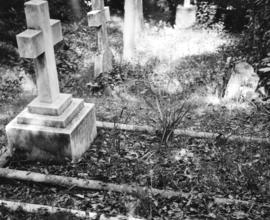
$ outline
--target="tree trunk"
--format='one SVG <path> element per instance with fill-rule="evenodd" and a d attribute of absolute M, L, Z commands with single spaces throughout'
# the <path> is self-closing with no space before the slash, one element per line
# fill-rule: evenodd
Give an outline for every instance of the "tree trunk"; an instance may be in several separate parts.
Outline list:
<path fill-rule="evenodd" d="M 124 41 L 123 58 L 126 61 L 130 61 L 133 59 L 135 51 L 135 18 L 135 1 L 133 0 L 125 0 L 125 7 L 124 22 L 123 39 Z"/>
<path fill-rule="evenodd" d="M 136 37 L 138 38 L 142 32 L 143 30 L 144 23 L 143 10 L 143 1 L 141 0 L 135 0 L 136 4 L 136 10 L 135 23 L 135 27 Z"/>
<path fill-rule="evenodd" d="M 46 212 L 47 213 L 52 214 L 56 214 L 60 213 L 64 214 L 68 214 L 81 218 L 96 219 L 98 215 L 97 213 L 88 212 L 77 210 L 62 208 L 44 205 L 34 204 L 19 202 L 8 201 L 4 200 L 0 200 L 0 206 L 2 206 L 8 209 L 13 211 L 22 210 L 29 213 L 40 213 L 41 210 Z"/>
<path fill-rule="evenodd" d="M 141 33 L 143 28 L 143 9 L 142 0 L 125 0 L 125 5 L 124 26 L 123 37 L 124 41 L 123 58 L 126 61 L 131 62 L 135 55 L 136 44 L 136 41 Z"/>

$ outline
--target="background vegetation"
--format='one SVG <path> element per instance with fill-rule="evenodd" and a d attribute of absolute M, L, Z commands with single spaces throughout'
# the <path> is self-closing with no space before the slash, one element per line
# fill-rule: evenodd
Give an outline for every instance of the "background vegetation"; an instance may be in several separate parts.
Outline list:
<path fill-rule="evenodd" d="M 246 47 L 249 48 L 251 53 L 259 57 L 265 56 L 270 43 L 270 23 L 268 22 L 270 18 L 270 0 L 229 0 L 225 1 L 221 0 L 197 0 L 196 4 L 198 8 L 197 13 L 198 22 L 206 26 L 211 26 L 218 22 L 222 22 L 228 31 L 239 32 L 244 32 L 243 37 Z M 23 5 L 24 1 L 18 0 L 12 0 L 8 1 L 2 1 L 0 11 L 0 40 L 6 42 L 11 42 L 16 45 L 15 35 L 25 28 Z M 89 4 L 90 0 L 78 0 L 75 7 L 73 2 L 76 1 L 56 0 L 49 0 L 50 10 L 51 16 L 55 18 L 61 19 L 62 22 L 74 22 L 79 20 L 84 17 L 85 13 L 89 10 Z M 167 22 L 173 25 L 175 16 L 176 8 L 178 4 L 183 4 L 183 0 L 160 0 L 156 1 L 152 0 L 144 0 L 144 10 L 146 15 L 149 19 L 149 14 L 158 8 L 160 13 L 167 14 Z M 107 0 L 106 4 L 110 5 L 111 9 L 115 12 L 119 13 L 123 13 L 124 0 Z M 159 16 L 160 20 L 164 18 Z"/>
<path fill-rule="evenodd" d="M 138 63 L 134 65 L 122 62 L 123 39 L 122 34 L 124 0 L 107 0 L 106 4 L 110 5 L 113 22 L 108 22 L 108 33 L 111 49 L 114 55 L 114 67 L 111 72 L 102 74 L 94 81 L 90 81 L 88 77 L 93 71 L 93 59 L 97 48 L 96 39 L 96 30 L 87 26 L 86 12 L 91 10 L 88 0 L 49 0 L 51 18 L 61 19 L 64 39 L 55 49 L 57 67 L 61 91 L 83 99 L 87 102 L 95 103 L 97 120 L 140 125 L 150 125 L 156 128 L 156 134 L 126 132 L 118 130 L 116 124 L 113 130 L 99 129 L 97 138 L 92 146 L 79 163 L 49 164 L 27 162 L 22 158 L 14 158 L 7 164 L 10 168 L 75 177 L 94 179 L 120 184 L 124 183 L 187 192 L 191 195 L 188 199 L 171 198 L 166 200 L 148 195 L 141 195 L 137 198 L 120 193 L 86 192 L 74 188 L 70 189 L 18 182 L 0 181 L 0 198 L 69 208 L 94 211 L 109 214 L 136 214 L 149 219 L 195 219 L 269 219 L 270 214 L 269 155 L 269 146 L 260 144 L 228 142 L 223 137 L 233 135 L 262 138 L 269 138 L 270 130 L 269 118 L 270 104 L 259 99 L 251 100 L 235 100 L 225 101 L 218 98 L 218 93 L 224 82 L 224 75 L 232 69 L 227 63 L 228 58 L 232 58 L 233 62 L 246 61 L 253 65 L 266 54 L 269 43 L 269 0 L 214 0 L 196 1 L 198 26 L 188 29 L 172 28 L 177 4 L 184 2 L 173 0 L 144 0 L 145 30 L 138 43 L 135 59 Z M 23 7 L 24 0 L 1 1 L 0 19 L 0 155 L 6 147 L 5 125 L 19 113 L 33 97 L 24 97 L 25 91 L 21 91 L 23 79 L 34 77 L 32 61 L 20 58 L 17 51 L 15 35 L 26 29 Z M 219 134 L 218 138 L 207 140 L 196 138 L 178 136 L 171 131 L 176 127 L 193 131 L 212 132 Z M 247 205 L 233 204 L 218 205 L 213 202 L 215 197 L 222 197 L 234 200 L 251 201 Z M 0 220 L 10 215 L 0 209 Z M 23 216 L 19 219 L 37 219 Z M 265 63 L 270 66 L 269 57 Z"/>

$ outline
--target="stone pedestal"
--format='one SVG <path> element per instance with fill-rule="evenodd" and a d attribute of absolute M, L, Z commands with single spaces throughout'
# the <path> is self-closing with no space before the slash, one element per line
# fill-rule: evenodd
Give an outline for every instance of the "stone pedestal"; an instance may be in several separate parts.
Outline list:
<path fill-rule="evenodd" d="M 196 22 L 196 6 L 191 5 L 187 6 L 178 5 L 176 13 L 176 17 L 175 24 L 176 28 L 183 29 L 192 27 Z"/>
<path fill-rule="evenodd" d="M 7 125 L 6 130 L 10 149 L 12 151 L 16 150 L 20 154 L 30 160 L 55 160 L 60 161 L 69 158 L 75 161 L 81 157 L 83 153 L 87 150 L 94 139 L 96 135 L 95 109 L 94 104 L 87 104 L 81 99 L 71 99 L 71 97 L 66 102 L 54 109 L 55 115 L 42 114 L 49 108 L 42 108 L 41 105 L 39 110 L 41 114 L 37 114 L 36 109 L 34 114 L 31 110 L 31 104 L 36 104 L 35 100 L 14 119 Z M 60 114 L 57 112 L 63 112 Z"/>

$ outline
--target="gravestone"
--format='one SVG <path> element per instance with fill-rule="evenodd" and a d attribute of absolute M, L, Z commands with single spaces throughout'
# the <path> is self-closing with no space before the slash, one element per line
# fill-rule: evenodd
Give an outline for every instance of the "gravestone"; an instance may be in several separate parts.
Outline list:
<path fill-rule="evenodd" d="M 108 35 L 107 30 L 107 22 L 110 21 L 110 14 L 109 7 L 104 7 L 104 0 L 92 0 L 92 11 L 87 14 L 88 20 L 88 26 L 97 28 L 98 42 L 98 54 L 95 58 L 95 64 L 94 77 L 97 77 L 100 73 L 112 71 L 112 53 L 109 47 Z"/>
<path fill-rule="evenodd" d="M 89 147 L 96 135 L 95 108 L 94 104 L 86 104 L 82 99 L 72 98 L 72 95 L 60 93 L 54 51 L 54 45 L 62 40 L 61 24 L 59 20 L 50 19 L 49 14 L 49 10 L 47 1 L 41 0 L 32 0 L 25 3 L 25 10 L 27 26 L 27 30 L 21 33 L 16 36 L 20 56 L 26 58 L 30 58 L 34 60 L 37 85 L 38 95 L 21 113 L 6 126 L 6 130 L 9 146 L 12 152 L 16 149 L 30 160 L 64 160 L 66 157 L 76 161 Z"/>
<path fill-rule="evenodd" d="M 227 84 L 224 96 L 225 100 L 234 99 L 239 101 L 241 97 L 245 99 L 250 100 L 257 97 L 256 90 L 259 81 L 259 77 L 258 76 L 255 72 L 253 67 L 249 64 L 246 62 L 237 62 L 231 72 L 231 74 Z"/>
<path fill-rule="evenodd" d="M 175 24 L 176 28 L 183 29 L 192 27 L 196 22 L 196 6 L 192 5 L 191 6 L 190 0 L 185 0 L 183 6 L 178 4 L 176 12 L 176 17 Z"/>

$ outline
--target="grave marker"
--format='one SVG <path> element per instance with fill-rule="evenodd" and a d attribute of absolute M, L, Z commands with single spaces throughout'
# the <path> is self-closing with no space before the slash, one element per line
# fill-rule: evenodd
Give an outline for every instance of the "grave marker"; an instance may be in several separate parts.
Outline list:
<path fill-rule="evenodd" d="M 181 29 L 188 28 L 192 27 L 196 22 L 196 6 L 192 5 L 190 0 L 184 0 L 184 5 L 179 5 L 177 6 L 176 17 L 175 23 L 176 27 Z"/>
<path fill-rule="evenodd" d="M 112 67 L 112 53 L 109 47 L 108 35 L 107 30 L 107 22 L 110 21 L 110 14 L 109 7 L 104 7 L 104 0 L 92 0 L 92 11 L 87 14 L 88 20 L 88 26 L 97 28 L 98 42 L 98 54 L 95 58 L 95 77 L 99 75 L 99 74 L 103 72 L 107 72 L 111 71 Z"/>
<path fill-rule="evenodd" d="M 41 0 L 32 0 L 25 3 L 25 10 L 27 25 L 27 30 L 16 36 L 17 40 L 19 53 L 21 57 L 34 59 L 35 70 L 36 74 L 38 93 L 38 97 L 33 100 L 20 114 L 7 125 L 6 129 L 10 150 L 18 149 L 26 155 L 28 159 L 33 159 L 44 160 L 51 159 L 62 160 L 66 157 L 76 160 L 86 151 L 96 135 L 95 114 L 94 104 L 87 104 L 81 99 L 75 99 L 69 94 L 60 93 L 54 51 L 53 46 L 62 40 L 62 34 L 60 21 L 49 18 L 49 10 L 47 1 Z"/>

